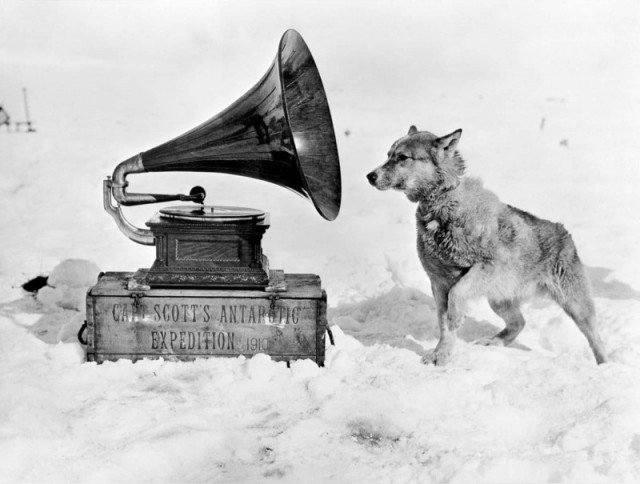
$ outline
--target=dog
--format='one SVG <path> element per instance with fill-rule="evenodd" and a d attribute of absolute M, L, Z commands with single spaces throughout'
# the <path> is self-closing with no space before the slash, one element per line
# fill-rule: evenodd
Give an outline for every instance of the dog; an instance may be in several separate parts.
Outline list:
<path fill-rule="evenodd" d="M 562 225 L 538 218 L 527 212 L 503 203 L 476 178 L 464 177 L 465 162 L 456 149 L 462 133 L 460 129 L 441 137 L 411 126 L 407 135 L 393 143 L 385 163 L 366 175 L 370 184 L 380 190 L 394 189 L 403 192 L 411 202 L 416 202 L 417 247 L 420 260 L 430 280 L 438 317 L 440 337 L 436 347 L 424 355 L 422 362 L 443 366 L 450 360 L 456 339 L 456 332 L 463 322 L 467 300 L 485 295 L 493 311 L 505 321 L 506 327 L 494 336 L 479 342 L 488 345 L 510 345 L 526 325 L 520 307 L 525 300 L 536 295 L 546 295 L 556 301 L 573 320 L 586 338 L 598 364 L 606 362 L 605 348 L 596 328 L 595 310 L 590 291 L 590 285 L 570 234 Z"/>

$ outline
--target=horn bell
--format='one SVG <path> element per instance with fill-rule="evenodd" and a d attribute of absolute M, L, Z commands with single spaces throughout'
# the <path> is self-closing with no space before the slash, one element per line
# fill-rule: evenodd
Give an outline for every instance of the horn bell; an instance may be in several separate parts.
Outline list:
<path fill-rule="evenodd" d="M 299 33 L 289 29 L 281 38 L 276 58 L 260 81 L 243 96 L 225 110 L 198 126 L 176 138 L 140 154 L 143 171 L 151 172 L 174 171 L 212 172 L 245 176 L 270 182 L 292 190 L 310 200 L 324 219 L 334 220 L 339 212 L 341 201 L 341 178 L 338 153 L 330 111 L 321 79 L 312 55 Z"/>

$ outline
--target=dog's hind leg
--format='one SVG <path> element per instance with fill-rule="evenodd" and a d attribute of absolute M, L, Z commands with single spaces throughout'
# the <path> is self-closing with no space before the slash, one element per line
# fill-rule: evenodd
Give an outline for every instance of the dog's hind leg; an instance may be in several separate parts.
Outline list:
<path fill-rule="evenodd" d="M 525 320 L 519 308 L 519 302 L 511 300 L 505 300 L 501 301 L 489 300 L 489 304 L 493 311 L 505 321 L 506 327 L 494 336 L 490 338 L 479 340 L 475 343 L 487 345 L 499 345 L 508 346 L 513 342 L 525 326 Z"/>
<path fill-rule="evenodd" d="M 570 297 L 558 302 L 566 313 L 571 317 L 586 338 L 598 364 L 605 363 L 607 360 L 604 348 L 604 344 L 601 339 L 595 326 L 596 323 L 595 310 L 593 301 L 588 293 L 583 293 L 579 294 L 575 294 Z"/>
<path fill-rule="evenodd" d="M 606 363 L 607 359 L 604 348 L 604 344 L 600 337 L 596 328 L 596 320 L 594 303 L 590 294 L 590 286 L 582 265 L 577 258 L 570 264 L 558 262 L 554 269 L 555 282 L 551 295 L 573 320 L 586 338 L 598 364 Z"/>
<path fill-rule="evenodd" d="M 432 290 L 436 304 L 437 312 L 437 316 L 440 332 L 440 338 L 435 349 L 427 352 L 422 358 L 422 362 L 426 364 L 434 364 L 438 366 L 444 365 L 449 361 L 456 339 L 456 329 L 450 329 L 446 316 L 448 304 L 448 299 L 449 287 L 445 285 L 441 285 L 432 283 Z"/>
<path fill-rule="evenodd" d="M 604 349 L 604 345 L 596 329 L 595 324 L 596 320 L 594 306 L 593 302 L 588 295 L 584 295 L 580 298 L 574 298 L 561 304 L 564 310 L 574 321 L 580 330 L 585 336 L 592 350 L 598 364 L 606 363 L 607 359 Z"/>

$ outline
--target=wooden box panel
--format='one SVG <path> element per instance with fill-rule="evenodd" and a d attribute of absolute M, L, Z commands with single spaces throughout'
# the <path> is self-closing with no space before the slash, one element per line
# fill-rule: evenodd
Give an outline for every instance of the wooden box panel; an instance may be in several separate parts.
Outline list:
<path fill-rule="evenodd" d="M 200 357 L 251 355 L 259 353 L 269 354 L 274 360 L 314 359 L 319 365 L 323 365 L 326 325 L 326 294 L 321 290 L 319 276 L 293 274 L 285 275 L 288 291 L 272 293 L 259 290 L 215 289 L 151 289 L 137 292 L 127 290 L 127 282 L 132 273 L 107 273 L 100 276 L 97 284 L 87 293 L 87 360 L 101 362 L 107 360 L 153 358 L 188 360 Z"/>

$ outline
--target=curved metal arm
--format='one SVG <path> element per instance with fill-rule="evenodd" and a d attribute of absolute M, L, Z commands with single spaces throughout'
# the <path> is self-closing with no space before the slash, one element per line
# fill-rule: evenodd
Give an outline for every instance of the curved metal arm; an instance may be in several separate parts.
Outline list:
<path fill-rule="evenodd" d="M 150 230 L 137 227 L 129 222 L 123 215 L 120 205 L 114 206 L 113 207 L 111 195 L 113 187 L 113 182 L 108 176 L 107 179 L 103 181 L 103 201 L 105 210 L 113 217 L 119 229 L 129 238 L 135 242 L 144 245 L 155 245 L 155 238 Z"/>
<path fill-rule="evenodd" d="M 173 195 L 163 194 L 127 193 L 126 188 L 128 185 L 126 178 L 128 174 L 137 173 L 143 173 L 147 171 L 143 165 L 141 153 L 130 158 L 120 163 L 114 170 L 111 185 L 113 196 L 119 205 L 129 206 L 178 200 L 183 201 L 191 201 L 197 203 L 204 203 L 205 193 L 203 189 L 199 187 L 194 187 L 189 195 L 177 194 Z"/>

